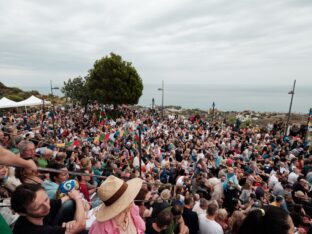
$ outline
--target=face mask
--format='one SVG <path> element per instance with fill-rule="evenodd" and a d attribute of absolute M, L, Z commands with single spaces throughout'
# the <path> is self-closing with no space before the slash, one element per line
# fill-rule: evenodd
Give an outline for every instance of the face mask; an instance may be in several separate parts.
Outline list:
<path fill-rule="evenodd" d="M 234 174 L 235 173 L 228 173 L 228 177 L 232 177 Z"/>

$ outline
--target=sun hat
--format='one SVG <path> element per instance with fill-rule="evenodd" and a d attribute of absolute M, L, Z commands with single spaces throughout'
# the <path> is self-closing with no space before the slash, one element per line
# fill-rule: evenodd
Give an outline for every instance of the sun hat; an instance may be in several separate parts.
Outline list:
<path fill-rule="evenodd" d="M 119 214 L 123 211 L 132 203 L 139 192 L 142 186 L 142 179 L 136 178 L 130 180 L 126 182 L 112 175 L 111 174 L 101 185 L 97 191 L 98 196 L 103 202 L 103 203 L 95 214 L 97 221 L 101 222 L 106 221 L 113 218 Z"/>
<path fill-rule="evenodd" d="M 171 194 L 170 190 L 166 189 L 165 189 L 161 192 L 160 196 L 162 200 L 169 200 L 171 196 Z"/>
<path fill-rule="evenodd" d="M 300 198 L 305 198 L 305 194 L 301 191 L 300 190 L 295 192 L 295 197 Z"/>

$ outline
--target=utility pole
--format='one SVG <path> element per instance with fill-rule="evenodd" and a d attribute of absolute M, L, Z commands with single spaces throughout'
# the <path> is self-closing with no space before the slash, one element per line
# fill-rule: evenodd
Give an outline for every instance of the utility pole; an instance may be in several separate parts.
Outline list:
<path fill-rule="evenodd" d="M 291 94 L 291 99 L 289 109 L 287 121 L 286 123 L 284 136 L 287 136 L 288 134 L 288 129 L 290 118 L 292 106 L 293 100 L 294 95 L 295 91 L 296 80 L 294 80 L 293 88 L 292 91 L 291 91 L 287 94 Z"/>
<path fill-rule="evenodd" d="M 214 121 L 215 109 L 215 102 L 213 102 L 212 107 L 213 107 L 212 112 L 212 123 Z"/>
<path fill-rule="evenodd" d="M 163 120 L 164 118 L 164 80 L 162 80 L 162 88 L 158 88 L 159 91 L 162 91 L 162 107 L 161 114 Z"/>

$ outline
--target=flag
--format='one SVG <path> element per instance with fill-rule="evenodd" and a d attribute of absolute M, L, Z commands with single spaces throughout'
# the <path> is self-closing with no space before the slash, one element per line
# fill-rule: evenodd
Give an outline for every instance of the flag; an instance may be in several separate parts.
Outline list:
<path fill-rule="evenodd" d="M 105 136 L 106 135 L 100 135 L 99 140 L 102 141 L 104 140 Z"/>
<path fill-rule="evenodd" d="M 135 143 L 139 143 L 139 136 L 136 132 L 135 136 L 135 140 L 134 138 Z"/>
<path fill-rule="evenodd" d="M 79 146 L 81 144 L 79 140 L 77 140 L 73 142 L 73 146 Z"/>
<path fill-rule="evenodd" d="M 109 136 L 110 141 L 114 141 L 113 142 L 115 141 L 114 133 L 111 133 Z"/>
<path fill-rule="evenodd" d="M 104 139 L 105 141 L 109 140 L 110 134 L 109 133 L 105 135 Z"/>
<path fill-rule="evenodd" d="M 120 137 L 120 132 L 118 131 L 114 134 L 114 138 L 117 139 L 118 139 L 119 135 Z"/>
<path fill-rule="evenodd" d="M 65 143 L 65 146 L 72 146 L 73 144 L 73 142 L 69 142 Z"/>

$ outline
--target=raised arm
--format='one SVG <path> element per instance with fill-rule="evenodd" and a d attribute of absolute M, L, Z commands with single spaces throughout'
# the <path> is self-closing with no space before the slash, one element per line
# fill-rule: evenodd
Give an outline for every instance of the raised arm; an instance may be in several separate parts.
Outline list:
<path fill-rule="evenodd" d="M 33 160 L 25 160 L 16 155 L 10 151 L 0 146 L 0 164 L 10 166 L 14 166 L 21 167 L 29 169 L 33 171 L 37 171 L 37 167 Z"/>

